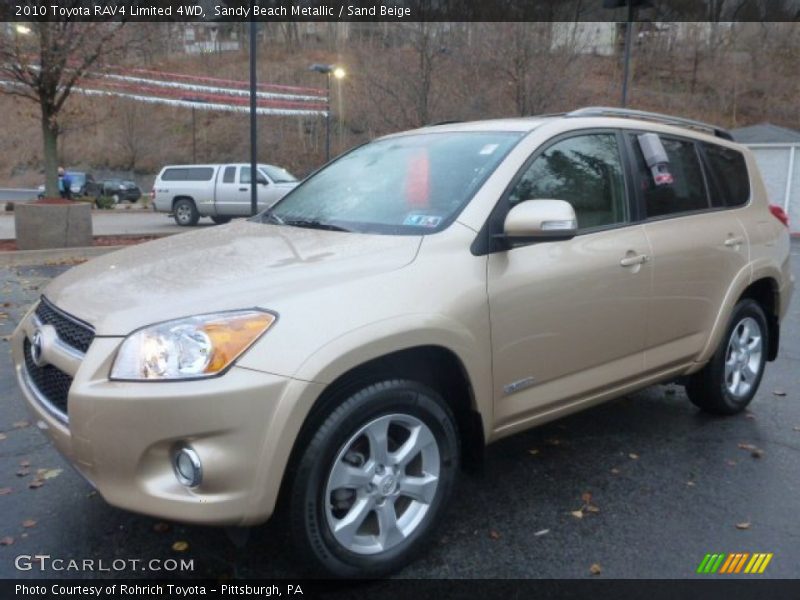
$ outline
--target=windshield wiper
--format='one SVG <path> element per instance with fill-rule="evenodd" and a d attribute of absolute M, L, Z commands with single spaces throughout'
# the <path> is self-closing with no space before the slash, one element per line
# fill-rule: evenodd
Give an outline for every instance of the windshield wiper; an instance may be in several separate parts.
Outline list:
<path fill-rule="evenodd" d="M 262 222 L 271 222 L 280 225 L 286 224 L 282 218 L 275 214 L 270 210 L 264 214 L 262 218 Z"/>
<path fill-rule="evenodd" d="M 328 223 L 324 223 L 318 220 L 294 219 L 286 219 L 281 222 L 286 225 L 312 229 L 316 229 L 332 231 L 336 231 L 349 232 L 350 230 L 346 228 Z"/>

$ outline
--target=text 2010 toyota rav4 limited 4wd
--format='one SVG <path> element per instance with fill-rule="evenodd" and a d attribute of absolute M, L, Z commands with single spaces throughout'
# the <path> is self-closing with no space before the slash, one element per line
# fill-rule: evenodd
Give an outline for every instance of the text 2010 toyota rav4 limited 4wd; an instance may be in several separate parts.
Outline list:
<path fill-rule="evenodd" d="M 281 495 L 295 544 L 311 564 L 335 576 L 377 575 L 398 568 L 424 547 L 445 510 L 461 464 L 489 442 L 652 384 L 682 378 L 693 403 L 716 414 L 737 414 L 754 398 L 766 364 L 778 353 L 779 328 L 793 288 L 787 220 L 782 210 L 769 204 L 753 156 L 714 126 L 652 114 L 595 108 L 549 117 L 438 125 L 382 138 L 349 152 L 301 183 L 271 209 L 249 220 L 156 241 L 103 256 L 71 270 L 52 282 L 13 335 L 13 352 L 19 381 L 28 403 L 57 446 L 112 505 L 165 518 L 208 524 L 254 524 L 271 516 Z"/>

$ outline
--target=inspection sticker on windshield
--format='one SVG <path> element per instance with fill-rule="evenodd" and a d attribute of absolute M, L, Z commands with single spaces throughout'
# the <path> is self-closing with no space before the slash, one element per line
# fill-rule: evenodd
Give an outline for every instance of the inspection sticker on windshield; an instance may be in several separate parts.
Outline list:
<path fill-rule="evenodd" d="M 405 219 L 403 224 L 406 225 L 431 228 L 437 227 L 442 222 L 442 217 L 433 215 L 413 214 L 409 214 Z"/>
<path fill-rule="evenodd" d="M 480 150 L 479 154 L 482 155 L 490 155 L 497 149 L 499 145 L 497 144 L 487 144 Z"/>

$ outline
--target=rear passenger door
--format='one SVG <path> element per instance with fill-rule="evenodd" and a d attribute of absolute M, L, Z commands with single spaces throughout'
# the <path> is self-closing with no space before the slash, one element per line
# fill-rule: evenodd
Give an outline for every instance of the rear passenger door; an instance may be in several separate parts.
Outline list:
<path fill-rule="evenodd" d="M 240 186 L 237 182 L 237 166 L 233 165 L 226 165 L 220 169 L 220 173 L 218 176 L 215 199 L 215 211 L 217 215 L 225 215 L 230 216 L 238 214 L 237 209 L 242 197 L 246 195 L 245 192 L 240 191 Z M 249 193 L 247 197 L 249 201 Z"/>
<path fill-rule="evenodd" d="M 748 242 L 743 228 L 733 211 L 726 209 L 704 164 L 703 150 L 699 142 L 689 139 L 660 134 L 660 138 L 669 159 L 669 171 L 672 177 L 672 183 L 657 185 L 645 162 L 635 134 L 628 134 L 628 147 L 631 151 L 644 226 L 653 254 L 653 281 L 647 332 L 645 361 L 648 370 L 655 370 L 690 361 L 703 349 L 717 316 L 723 299 L 733 280 L 748 264 Z"/>

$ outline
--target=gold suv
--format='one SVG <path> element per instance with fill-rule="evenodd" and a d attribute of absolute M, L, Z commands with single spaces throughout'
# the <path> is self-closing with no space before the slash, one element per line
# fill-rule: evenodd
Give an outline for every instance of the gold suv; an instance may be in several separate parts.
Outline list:
<path fill-rule="evenodd" d="M 437 125 L 386 137 L 354 149 L 305 180 L 272 208 L 248 220 L 164 239 L 106 255 L 71 270 L 53 281 L 13 334 L 13 355 L 20 387 L 41 428 L 109 503 L 134 511 L 193 523 L 247 525 L 264 521 L 275 511 L 279 496 L 297 548 L 308 564 L 335 576 L 374 576 L 399 568 L 429 540 L 446 507 L 461 463 L 476 457 L 487 443 L 653 384 L 679 379 L 698 408 L 721 415 L 740 412 L 755 397 L 766 363 L 777 356 L 780 324 L 794 287 L 789 268 L 790 242 L 785 213 L 769 203 L 754 158 L 724 131 L 702 123 L 636 111 L 590 108 L 554 116 Z"/>

